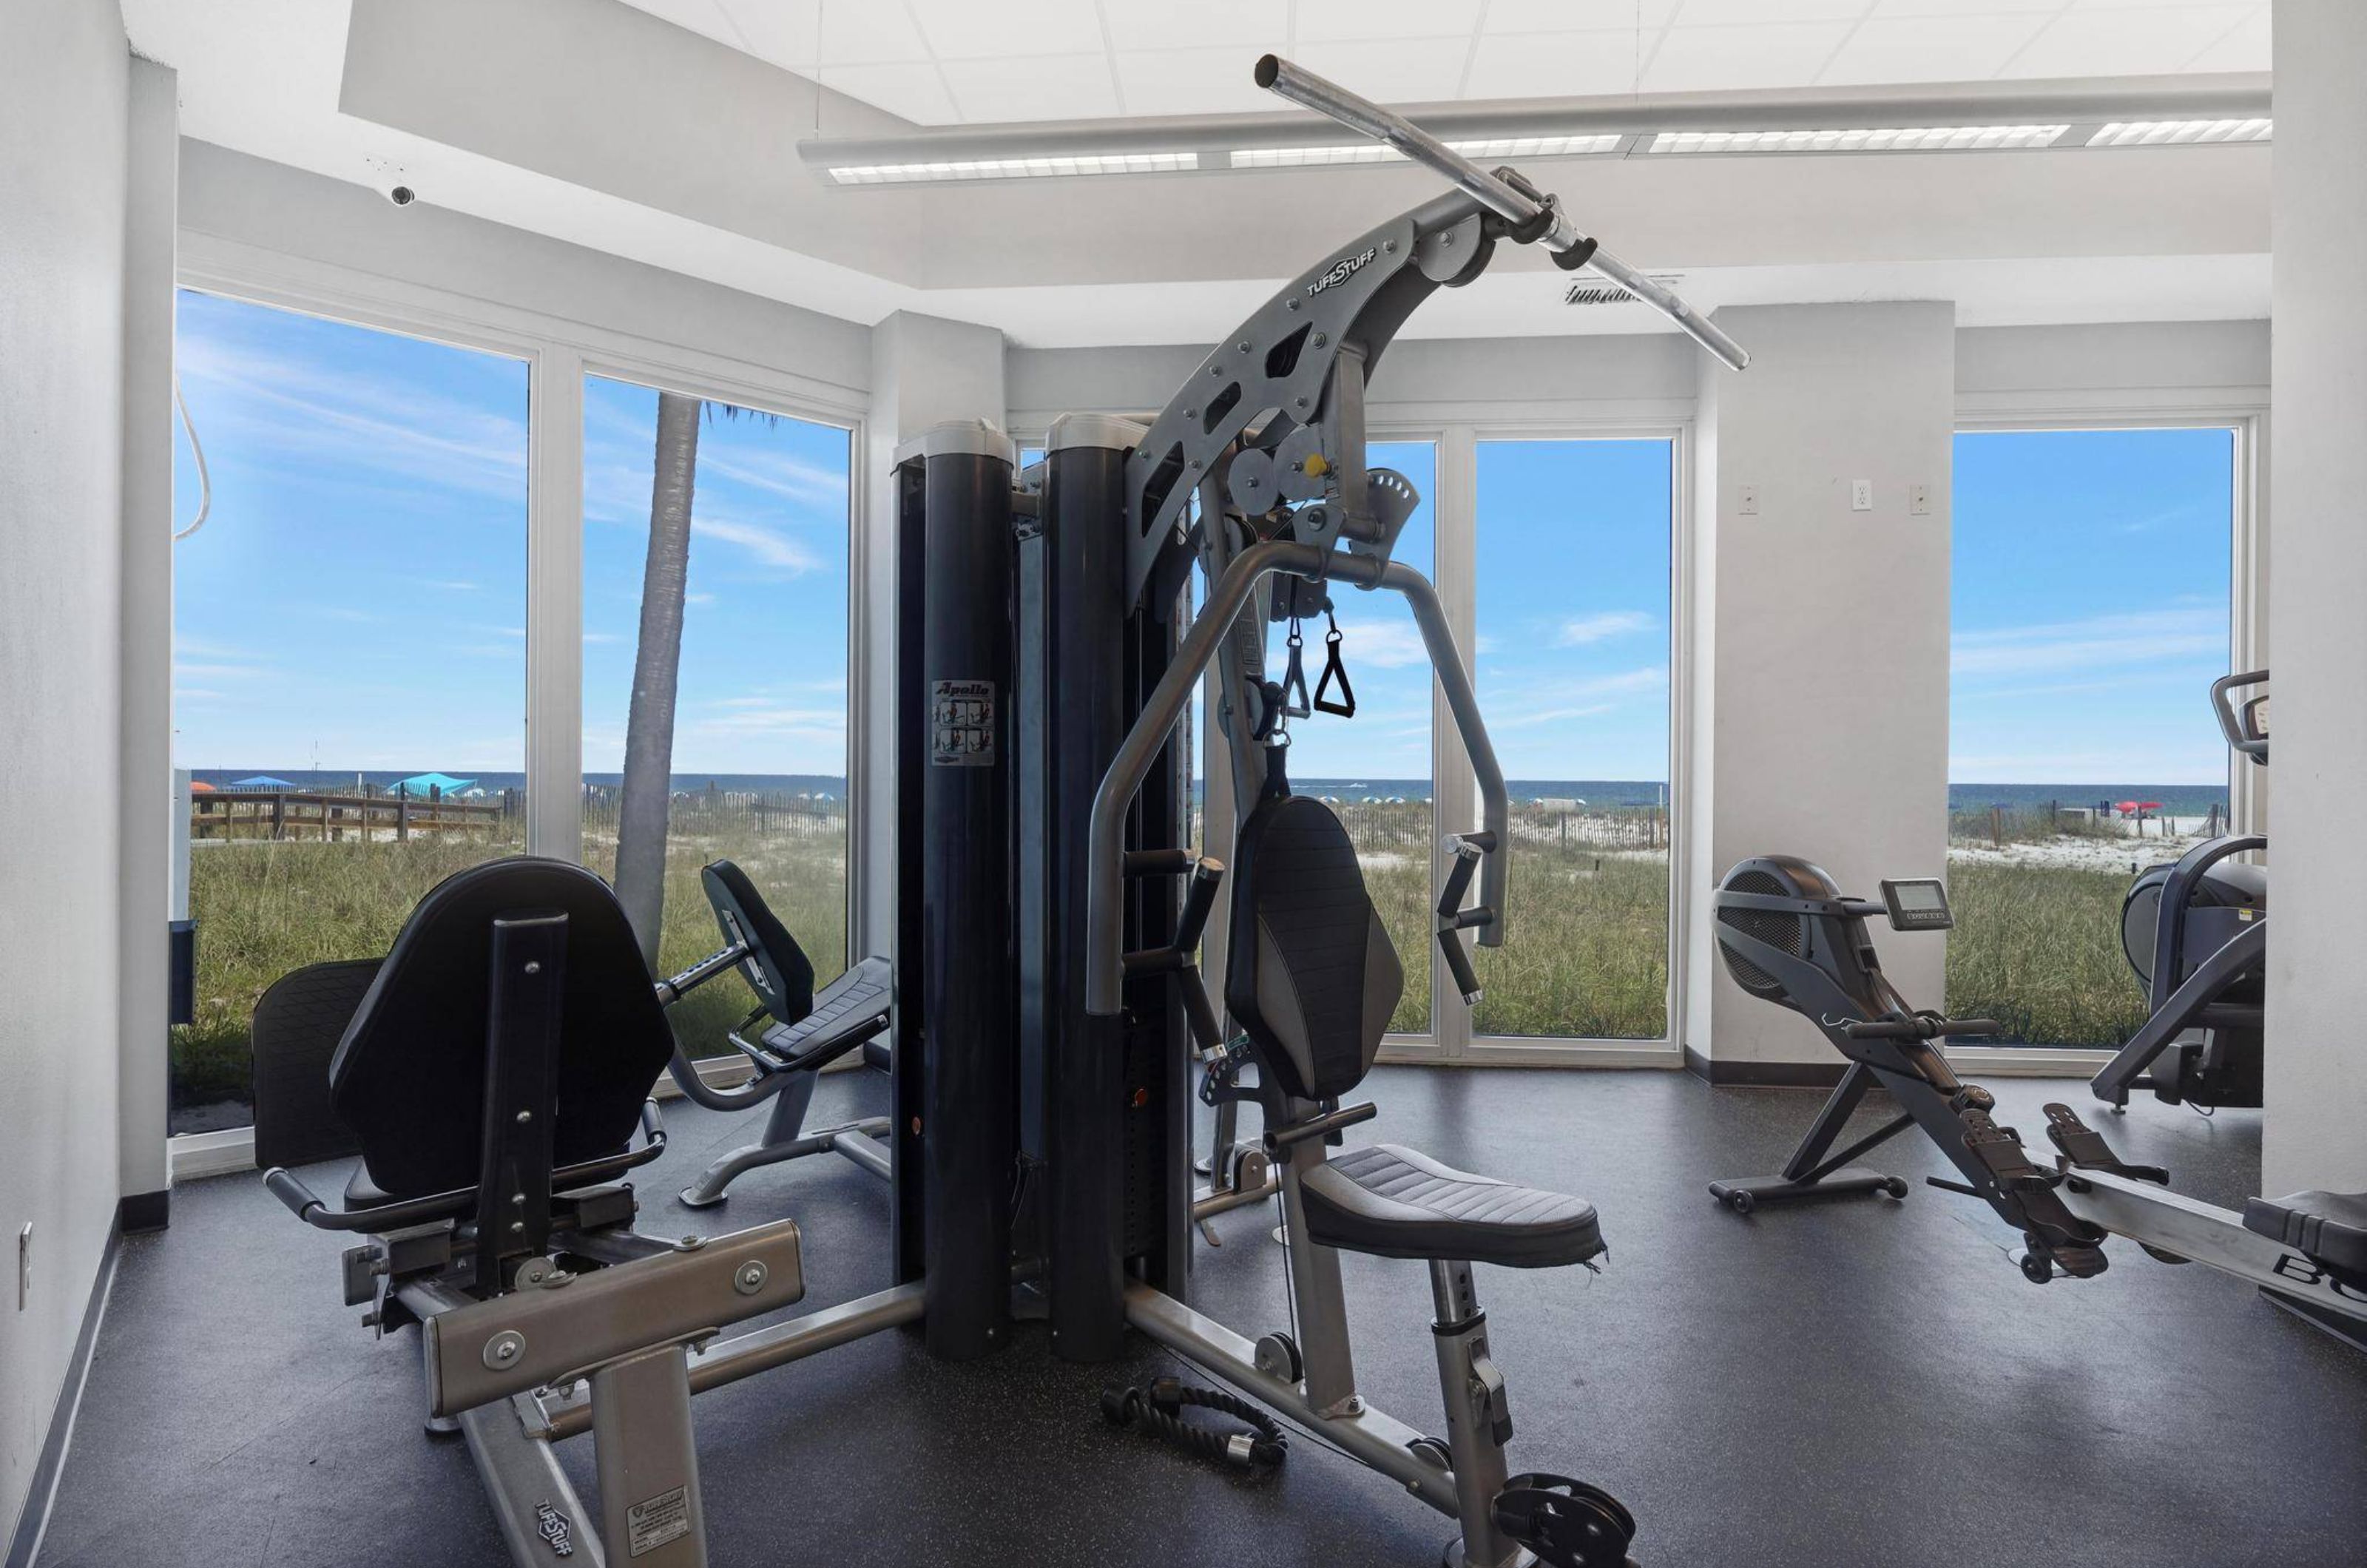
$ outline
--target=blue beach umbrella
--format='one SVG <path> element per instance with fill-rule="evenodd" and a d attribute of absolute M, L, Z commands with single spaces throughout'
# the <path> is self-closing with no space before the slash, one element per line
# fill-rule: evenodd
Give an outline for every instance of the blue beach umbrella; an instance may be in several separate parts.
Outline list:
<path fill-rule="evenodd" d="M 431 772 L 402 780 L 391 786 L 392 792 L 400 795 L 425 798 L 433 794 L 449 797 L 475 784 L 476 780 L 456 778 L 439 772 Z"/>
<path fill-rule="evenodd" d="M 256 775 L 232 782 L 226 788 L 237 791 L 258 791 L 292 790 L 298 787 L 292 782 L 269 775 Z"/>

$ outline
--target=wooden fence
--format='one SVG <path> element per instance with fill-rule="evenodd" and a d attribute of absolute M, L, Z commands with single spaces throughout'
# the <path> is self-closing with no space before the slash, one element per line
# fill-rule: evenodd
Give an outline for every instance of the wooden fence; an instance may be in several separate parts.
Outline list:
<path fill-rule="evenodd" d="M 282 840 L 317 837 L 320 841 L 366 840 L 391 835 L 395 841 L 406 841 L 414 833 L 479 832 L 497 837 L 519 814 L 518 792 L 505 789 L 498 796 L 464 800 L 408 795 L 337 794 L 298 791 L 250 792 L 216 791 L 192 795 L 190 833 L 192 840 L 240 839 Z"/>

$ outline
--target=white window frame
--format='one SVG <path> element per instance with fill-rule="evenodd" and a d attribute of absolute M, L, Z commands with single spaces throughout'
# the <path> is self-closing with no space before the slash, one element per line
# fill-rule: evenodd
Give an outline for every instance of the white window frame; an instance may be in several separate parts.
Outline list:
<path fill-rule="evenodd" d="M 866 827 L 861 771 L 873 705 L 864 696 L 861 656 L 869 615 L 861 576 L 868 493 L 868 391 L 610 327 L 548 314 L 186 230 L 179 233 L 178 288 L 523 361 L 528 375 L 527 676 L 524 702 L 528 852 L 581 861 L 583 377 L 590 374 L 734 403 L 843 430 L 848 434 L 848 696 L 846 771 L 850 856 L 848 940 L 851 962 L 863 896 L 854 873 Z M 173 1180 L 246 1169 L 254 1163 L 252 1128 L 167 1136 L 168 1161 Z"/>
<path fill-rule="evenodd" d="M 1960 395 L 1954 434 L 2165 429 L 2228 429 L 2233 434 L 2230 548 L 2229 669 L 2252 670 L 2267 663 L 2269 649 L 2269 395 L 2265 386 L 2231 395 L 2216 390 L 2191 392 L 2180 389 L 2090 393 Z M 1950 1046 L 1943 1053 L 1952 1063 L 1994 1076 L 2092 1077 L 2111 1053 L 2102 1047 Z M 2237 832 L 2264 831 L 2269 793 L 2260 770 L 2238 764 L 2229 756 L 2230 822 Z M 1949 510 L 1953 549 L 1954 494 Z"/>

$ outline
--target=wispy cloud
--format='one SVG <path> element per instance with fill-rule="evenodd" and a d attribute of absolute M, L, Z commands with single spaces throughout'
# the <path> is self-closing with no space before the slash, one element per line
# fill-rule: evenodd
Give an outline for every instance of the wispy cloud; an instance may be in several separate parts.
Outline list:
<path fill-rule="evenodd" d="M 1958 632 L 1954 637 L 1951 670 L 1959 676 L 2020 676 L 2129 668 L 2168 660 L 2207 656 L 2223 660 L 2228 649 L 2228 627 L 2225 608 L 2180 606 L 2094 616 L 2080 620 Z"/>
<path fill-rule="evenodd" d="M 704 536 L 743 549 L 762 565 L 796 577 L 824 569 L 825 564 L 812 549 L 786 534 L 764 525 L 734 519 L 703 515 L 695 510 L 692 525 L 694 537 Z"/>
<path fill-rule="evenodd" d="M 1554 646 L 1563 648 L 1588 646 L 1615 637 L 1650 630 L 1658 625 L 1656 617 L 1648 613 L 1637 611 L 1611 611 L 1584 615 L 1560 623 L 1553 634 Z"/>
<path fill-rule="evenodd" d="M 1429 655 L 1417 628 L 1401 621 L 1361 621 L 1342 618 L 1342 658 L 1352 672 L 1359 663 L 1385 671 L 1427 665 Z M 1310 678 L 1321 668 L 1320 629 L 1309 626 L 1305 658 L 1311 662 Z"/>
<path fill-rule="evenodd" d="M 1544 682 L 1483 699 L 1489 711 L 1490 729 L 1513 730 L 1599 716 L 1617 709 L 1628 699 L 1643 695 L 1659 696 L 1667 688 L 1668 675 L 1665 668 L 1655 665 L 1572 681 Z"/>
<path fill-rule="evenodd" d="M 185 318 L 176 344 L 176 365 L 200 430 L 223 447 L 267 456 L 274 467 L 392 477 L 409 485 L 431 477 L 436 486 L 525 502 L 527 454 L 523 368 L 519 372 L 520 413 L 514 418 L 436 389 L 419 378 L 377 367 L 347 369 L 323 356 L 265 347 L 223 333 L 199 313 Z"/>

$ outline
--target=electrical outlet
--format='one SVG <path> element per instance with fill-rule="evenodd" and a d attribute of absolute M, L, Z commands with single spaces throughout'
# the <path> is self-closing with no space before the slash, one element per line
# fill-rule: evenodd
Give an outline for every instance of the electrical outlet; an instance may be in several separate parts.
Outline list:
<path fill-rule="evenodd" d="M 1870 512 L 1874 506 L 1874 492 L 1873 480 L 1866 479 L 1855 479 L 1851 481 L 1851 499 L 1852 510 L 1855 512 Z"/>
<path fill-rule="evenodd" d="M 33 1233 L 33 1223 L 26 1222 L 17 1235 L 17 1311 L 24 1311 L 28 1303 L 31 1287 L 31 1271 L 30 1250 Z"/>
<path fill-rule="evenodd" d="M 1919 484 L 1909 486 L 1909 511 L 1912 515 L 1930 515 L 1932 511 L 1931 487 L 1927 484 Z"/>
<path fill-rule="evenodd" d="M 1744 484 L 1738 487 L 1738 515 L 1755 516 L 1760 514 L 1760 503 L 1759 488 L 1754 484 Z"/>

